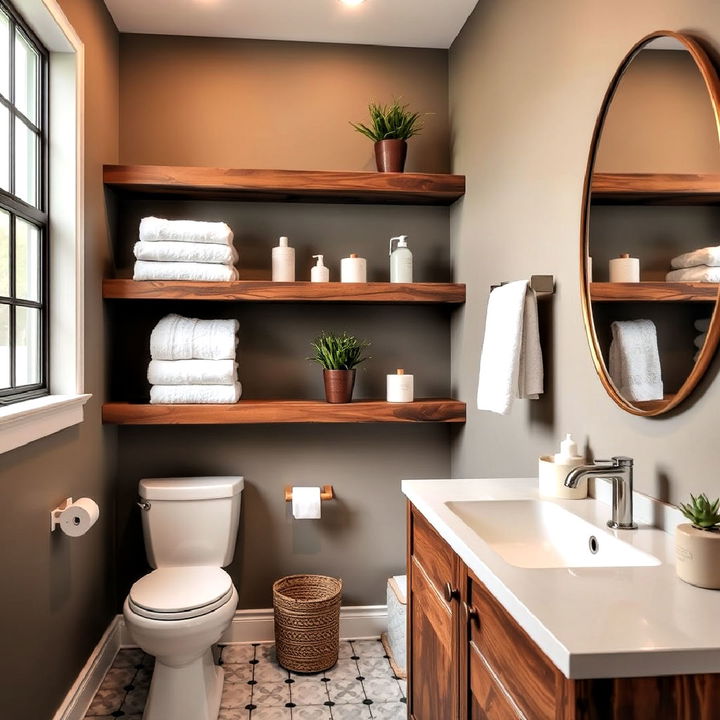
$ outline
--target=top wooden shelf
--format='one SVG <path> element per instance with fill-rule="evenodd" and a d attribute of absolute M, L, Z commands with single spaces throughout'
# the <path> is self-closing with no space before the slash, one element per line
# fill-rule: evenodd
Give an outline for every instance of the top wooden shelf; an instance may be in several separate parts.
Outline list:
<path fill-rule="evenodd" d="M 662 174 L 622 173 L 594 173 L 592 180 L 592 203 L 597 204 L 626 204 L 671 205 L 720 204 L 720 174 L 676 174 L 668 173 Z"/>
<path fill-rule="evenodd" d="M 644 282 L 630 283 L 608 282 L 592 282 L 590 286 L 590 297 L 593 302 L 625 302 L 629 301 L 644 302 L 714 302 L 718 297 L 719 283 L 668 282 Z"/>
<path fill-rule="evenodd" d="M 123 191 L 158 194 L 181 198 L 259 201 L 424 205 L 450 205 L 465 194 L 465 176 L 445 174 L 272 170 L 130 165 L 104 165 L 104 185 Z"/>

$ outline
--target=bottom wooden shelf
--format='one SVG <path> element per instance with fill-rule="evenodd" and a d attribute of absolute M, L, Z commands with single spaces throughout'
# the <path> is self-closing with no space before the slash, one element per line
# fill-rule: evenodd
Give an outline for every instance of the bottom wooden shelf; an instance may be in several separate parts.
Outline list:
<path fill-rule="evenodd" d="M 633 406 L 643 410 L 654 410 L 665 407 L 667 405 L 675 398 L 675 393 L 671 394 L 665 394 L 661 400 L 637 401 L 629 401 Z"/>
<path fill-rule="evenodd" d="M 461 423 L 466 421 L 466 404 L 454 399 L 430 398 L 416 400 L 412 403 L 390 403 L 380 400 L 361 400 L 346 404 L 332 404 L 315 400 L 241 400 L 238 404 L 218 405 L 186 404 L 138 404 L 115 402 L 103 404 L 103 423 L 123 425 L 222 424 L 303 423 L 448 422 Z"/>

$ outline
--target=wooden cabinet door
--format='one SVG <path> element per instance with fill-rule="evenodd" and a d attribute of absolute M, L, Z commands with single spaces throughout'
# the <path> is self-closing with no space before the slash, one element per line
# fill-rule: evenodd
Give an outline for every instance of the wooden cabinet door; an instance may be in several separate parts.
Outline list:
<path fill-rule="evenodd" d="M 458 720 L 459 696 L 458 648 L 459 562 L 448 546 L 432 529 L 422 516 L 411 508 L 408 514 L 409 535 L 408 550 L 408 671 L 409 682 L 408 697 L 410 717 L 414 720 Z"/>

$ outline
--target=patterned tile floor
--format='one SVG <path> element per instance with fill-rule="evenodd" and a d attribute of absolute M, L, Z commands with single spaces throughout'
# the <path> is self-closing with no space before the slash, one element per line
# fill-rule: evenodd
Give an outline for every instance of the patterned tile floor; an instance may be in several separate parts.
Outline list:
<path fill-rule="evenodd" d="M 327 672 L 309 675 L 290 673 L 276 663 L 274 644 L 234 644 L 221 647 L 220 663 L 224 666 L 225 676 L 219 720 L 406 720 L 406 683 L 394 675 L 380 640 L 341 640 L 338 664 Z M 107 720 L 114 717 L 129 720 L 141 720 L 154 663 L 153 659 L 138 649 L 125 649 L 120 651 L 91 704 L 85 720 Z"/>

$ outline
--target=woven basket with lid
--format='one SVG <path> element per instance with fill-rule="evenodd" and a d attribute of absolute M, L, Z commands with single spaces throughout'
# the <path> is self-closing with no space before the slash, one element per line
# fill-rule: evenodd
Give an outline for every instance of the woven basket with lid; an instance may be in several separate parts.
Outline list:
<path fill-rule="evenodd" d="M 339 648 L 339 619 L 342 590 L 342 580 L 328 576 L 300 574 L 284 577 L 273 584 L 273 595 L 276 653 L 279 664 L 286 669 L 296 672 L 320 672 L 330 668 L 337 663 Z"/>

